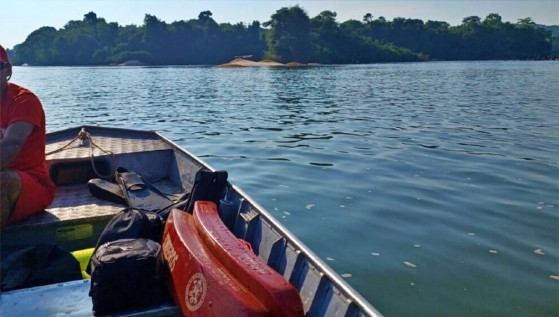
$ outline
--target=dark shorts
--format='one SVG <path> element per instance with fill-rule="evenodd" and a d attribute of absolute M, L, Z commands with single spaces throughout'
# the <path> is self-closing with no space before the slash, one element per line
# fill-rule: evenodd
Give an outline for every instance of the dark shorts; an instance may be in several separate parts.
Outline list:
<path fill-rule="evenodd" d="M 14 210 L 8 222 L 10 224 L 24 219 L 30 216 L 41 212 L 53 202 L 55 187 L 50 181 L 47 176 L 38 178 L 26 172 L 18 171 L 17 172 L 21 179 L 22 185 L 21 191 L 16 203 Z"/>

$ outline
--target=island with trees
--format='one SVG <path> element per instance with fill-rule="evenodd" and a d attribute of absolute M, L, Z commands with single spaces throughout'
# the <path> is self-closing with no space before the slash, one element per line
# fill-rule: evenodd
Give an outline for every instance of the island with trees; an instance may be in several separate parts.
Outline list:
<path fill-rule="evenodd" d="M 265 22 L 255 21 L 248 25 L 241 23 L 218 23 L 213 20 L 211 11 L 202 11 L 196 19 L 176 21 L 169 24 L 147 13 L 141 26 L 131 25 L 122 26 L 115 22 L 109 22 L 92 12 L 85 14 L 83 19 L 69 21 L 63 28 L 43 27 L 32 32 L 23 43 L 14 46 L 8 53 L 15 65 L 117 65 L 132 61 L 141 65 L 218 65 L 226 63 L 236 57 L 241 58 L 248 56 L 255 61 L 265 60 L 271 63 L 294 63 L 298 65 L 310 63 L 331 64 L 348 64 L 444 60 L 537 60 L 558 58 L 557 36 L 550 27 L 539 26 L 530 18 L 519 19 L 517 23 L 503 22 L 500 14 L 492 13 L 483 19 L 476 16 L 465 17 L 460 25 L 452 26 L 442 21 L 423 21 L 419 19 L 395 18 L 391 21 L 365 13 L 362 20 L 336 21 L 336 12 L 324 11 L 311 19 L 303 7 L 297 6 L 280 8 Z"/>

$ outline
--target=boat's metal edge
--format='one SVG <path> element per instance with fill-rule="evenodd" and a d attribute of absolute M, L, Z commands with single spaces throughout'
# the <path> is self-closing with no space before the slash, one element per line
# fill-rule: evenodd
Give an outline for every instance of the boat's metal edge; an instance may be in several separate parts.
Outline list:
<path fill-rule="evenodd" d="M 304 251 L 308 256 L 309 261 L 330 277 L 334 285 L 345 293 L 351 301 L 352 301 L 366 313 L 372 317 L 380 317 L 384 316 L 354 289 L 337 273 L 317 256 L 314 252 L 288 230 L 274 217 L 263 207 L 257 203 L 246 193 L 236 185 L 232 184 L 233 189 L 259 211 L 260 215 L 267 221 L 273 225 L 287 240 L 299 249 Z M 215 171 L 210 165 L 192 153 L 180 146 L 157 131 L 153 131 L 156 135 L 176 149 L 185 153 L 210 170 Z"/>
<path fill-rule="evenodd" d="M 259 211 L 260 215 L 268 221 L 285 237 L 294 245 L 301 250 L 304 250 L 312 264 L 317 267 L 331 278 L 334 285 L 347 294 L 350 300 L 351 300 L 365 312 L 372 317 L 382 317 L 383 315 L 377 310 L 363 297 L 352 287 L 337 273 L 321 259 L 309 248 L 301 241 L 289 231 L 274 217 L 264 208 L 257 203 L 247 194 L 241 189 L 235 185 L 232 185 L 234 189 Z"/>
<path fill-rule="evenodd" d="M 197 156 L 182 147 L 173 141 L 169 139 L 156 130 L 152 132 L 156 135 L 171 146 L 176 149 L 183 152 L 206 168 L 211 171 L 217 171 L 212 167 L 206 162 L 201 159 Z M 133 131 L 135 130 L 130 130 Z"/>

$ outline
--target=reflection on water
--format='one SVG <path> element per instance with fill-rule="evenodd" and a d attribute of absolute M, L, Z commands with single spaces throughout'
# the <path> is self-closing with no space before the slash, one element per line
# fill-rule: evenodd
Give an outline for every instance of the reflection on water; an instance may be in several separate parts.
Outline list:
<path fill-rule="evenodd" d="M 46 107 L 48 131 L 85 124 L 157 130 L 219 169 L 228 169 L 230 178 L 275 216 L 387 316 L 556 316 L 558 312 L 558 247 L 559 107 L 559 64 L 552 62 L 461 62 L 318 67 L 301 69 L 250 68 L 246 69 L 219 69 L 207 67 L 148 67 L 16 68 L 12 80 L 33 89 Z"/>

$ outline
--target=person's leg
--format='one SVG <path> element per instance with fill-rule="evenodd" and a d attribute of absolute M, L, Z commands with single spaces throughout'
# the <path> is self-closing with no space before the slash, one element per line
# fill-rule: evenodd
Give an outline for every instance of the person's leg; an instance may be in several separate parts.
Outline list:
<path fill-rule="evenodd" d="M 18 198 L 21 192 L 22 186 L 22 181 L 19 175 L 16 171 L 8 169 L 0 171 L 0 227 L 3 227 L 8 221 L 13 212 Z"/>
<path fill-rule="evenodd" d="M 21 181 L 21 188 L 10 217 L 9 216 L 8 222 L 2 225 L 7 225 L 24 220 L 31 216 L 44 211 L 53 201 L 55 190 L 54 184 L 50 181 L 49 176 L 33 175 L 27 172 L 17 171 L 18 174 Z"/>

